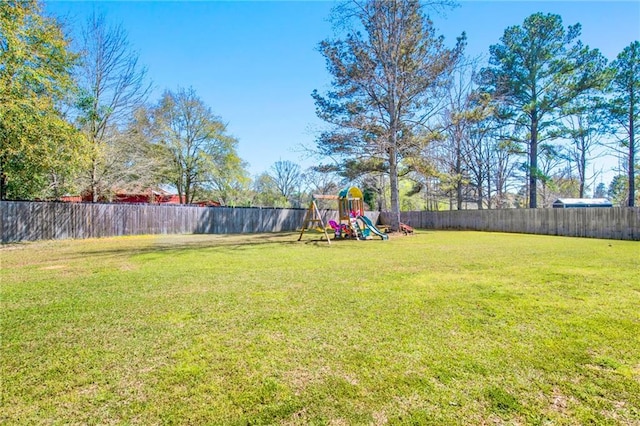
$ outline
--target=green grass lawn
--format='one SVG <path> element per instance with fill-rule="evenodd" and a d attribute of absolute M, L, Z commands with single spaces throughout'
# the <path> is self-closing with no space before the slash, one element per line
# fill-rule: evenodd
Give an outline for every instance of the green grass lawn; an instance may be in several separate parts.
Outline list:
<path fill-rule="evenodd" d="M 382 241 L 311 241 L 318 233 L 296 242 L 297 234 L 222 236 L 148 236 L 22 244 L 0 247 L 1 318 L 1 424 L 328 424 L 474 424 L 640 424 L 640 245 L 635 242 L 492 233 L 418 231 L 418 235 Z"/>

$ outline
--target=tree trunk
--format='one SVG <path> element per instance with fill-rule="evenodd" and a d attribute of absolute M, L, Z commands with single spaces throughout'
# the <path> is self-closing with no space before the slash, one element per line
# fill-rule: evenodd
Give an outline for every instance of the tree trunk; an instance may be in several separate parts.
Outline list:
<path fill-rule="evenodd" d="M 537 175 L 538 171 L 537 164 L 538 142 L 537 138 L 538 124 L 536 113 L 532 116 L 531 127 L 529 161 L 530 168 L 529 177 L 529 208 L 537 208 Z"/>
<path fill-rule="evenodd" d="M 487 173 L 486 177 L 487 183 L 487 189 L 486 193 L 487 203 L 487 209 L 491 210 L 492 208 L 492 202 L 491 197 L 492 199 L 491 190 L 491 173 L 489 168 L 487 168 Z"/>
<path fill-rule="evenodd" d="M 396 146 L 395 141 L 396 137 L 395 132 L 392 132 L 391 139 L 391 146 L 388 151 L 389 155 L 389 169 L 390 181 L 391 203 L 390 228 L 395 231 L 399 231 L 400 227 L 399 187 L 398 180 L 398 170 Z"/>
<path fill-rule="evenodd" d="M 100 75 L 96 76 L 95 86 L 92 93 L 93 100 L 89 114 L 90 125 L 89 130 L 89 136 L 93 150 L 91 160 L 91 180 L 90 184 L 91 188 L 91 195 L 92 203 L 98 203 L 98 154 L 99 150 L 98 143 L 98 125 L 97 121 L 99 104 L 98 106 L 98 97 L 95 92 L 97 91 L 101 83 Z"/>
<path fill-rule="evenodd" d="M 579 198 L 584 198 L 585 188 L 586 162 L 585 164 L 584 157 L 583 158 L 580 165 L 581 169 L 580 171 L 579 169 L 579 180 L 580 178 L 579 187 Z"/>
<path fill-rule="evenodd" d="M 183 204 L 183 198 L 184 194 L 182 182 L 182 176 L 179 176 L 174 182 L 179 200 L 179 204 Z"/>
<path fill-rule="evenodd" d="M 98 195 L 97 173 L 98 175 L 97 167 L 98 169 L 97 161 L 95 158 L 92 160 L 91 179 L 91 193 L 92 203 L 97 203 L 99 194 Z"/>
<path fill-rule="evenodd" d="M 462 203 L 463 199 L 462 188 L 462 156 L 460 143 L 460 138 L 457 131 L 455 134 L 456 142 L 455 162 L 456 186 L 456 192 L 457 210 L 462 210 Z"/>
<path fill-rule="evenodd" d="M 7 182 L 6 175 L 4 171 L 4 161 L 3 157 L 5 156 L 0 156 L 0 201 L 4 201 L 6 198 L 6 184 Z"/>
<path fill-rule="evenodd" d="M 184 200 L 181 199 L 180 202 L 182 204 L 187 204 L 189 203 L 189 199 L 191 195 L 191 183 L 189 178 L 188 175 L 185 183 L 184 194 Z"/>
<path fill-rule="evenodd" d="M 383 211 L 384 203 L 383 197 L 384 195 L 384 175 L 380 174 L 378 177 L 378 181 L 376 187 L 377 194 L 377 198 L 376 202 L 377 202 L 378 211 L 381 212 Z"/>
<path fill-rule="evenodd" d="M 634 92 L 632 87 L 630 94 L 629 121 L 629 146 L 628 185 L 629 189 L 628 202 L 629 207 L 635 207 L 635 153 L 634 110 Z"/>

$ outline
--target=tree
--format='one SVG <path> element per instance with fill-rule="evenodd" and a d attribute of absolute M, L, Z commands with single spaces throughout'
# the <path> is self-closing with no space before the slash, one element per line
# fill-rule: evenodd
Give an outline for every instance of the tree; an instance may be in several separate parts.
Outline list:
<path fill-rule="evenodd" d="M 223 167 L 216 167 L 208 173 L 204 188 L 208 189 L 212 198 L 218 199 L 223 205 L 230 206 L 242 205 L 250 200 L 246 197 L 249 189 L 250 181 L 246 169 L 246 162 L 236 155 L 229 155 L 229 152 L 222 150 L 218 152 L 218 156 L 214 159 L 214 163 L 223 165 Z"/>
<path fill-rule="evenodd" d="M 587 173 L 588 165 L 592 158 L 594 148 L 599 145 L 600 139 L 606 132 L 606 123 L 602 118 L 604 101 L 594 93 L 586 96 L 579 96 L 567 105 L 565 112 L 566 117 L 564 121 L 559 123 L 558 135 L 566 137 L 570 143 L 567 149 L 567 155 L 575 167 L 578 175 L 579 189 L 579 198 L 584 198 L 588 179 Z"/>
<path fill-rule="evenodd" d="M 468 181 L 467 171 L 464 166 L 463 153 L 463 146 L 469 135 L 469 127 L 471 123 L 471 102 L 472 80 L 468 71 L 465 67 L 456 70 L 447 90 L 445 105 L 442 114 L 443 133 L 445 134 L 444 151 L 448 154 L 442 158 L 446 160 L 446 169 L 448 185 L 451 189 L 450 194 L 455 197 L 457 210 L 461 210 L 463 205 L 463 193 Z"/>
<path fill-rule="evenodd" d="M 125 131 L 116 133 L 115 138 L 110 139 L 113 143 L 106 144 L 105 148 L 110 152 L 106 152 L 102 159 L 113 159 L 113 166 L 105 165 L 109 170 L 122 170 L 121 176 L 112 176 L 109 180 L 116 188 L 134 191 L 146 191 L 150 188 L 154 188 L 166 182 L 166 176 L 170 174 L 171 164 L 167 157 L 167 150 L 155 140 L 156 129 L 152 126 L 154 110 L 148 106 L 141 106 L 133 112 L 133 115 L 127 126 Z"/>
<path fill-rule="evenodd" d="M 449 159 L 447 167 L 450 175 L 448 179 L 455 194 L 458 210 L 462 209 L 463 201 L 468 200 L 470 188 L 475 194 L 477 205 L 479 209 L 483 208 L 485 198 L 489 199 L 491 190 L 490 179 L 490 162 L 492 153 L 488 148 L 488 138 L 493 126 L 491 118 L 494 114 L 494 109 L 490 97 L 483 93 L 479 93 L 474 84 L 476 74 L 472 62 L 462 67 L 458 67 L 454 73 L 446 98 L 446 106 L 443 111 L 442 121 L 445 137 L 444 143 L 449 155 L 443 157 Z"/>
<path fill-rule="evenodd" d="M 301 177 L 305 185 L 312 194 L 333 195 L 337 195 L 340 189 L 339 187 L 338 180 L 334 173 L 330 171 L 325 171 L 317 167 L 310 167 L 304 171 Z"/>
<path fill-rule="evenodd" d="M 529 208 L 537 208 L 537 184 L 541 174 L 538 164 L 538 145 L 550 137 L 549 130 L 563 107 L 581 94 L 591 89 L 603 86 L 606 61 L 598 51 L 589 49 L 578 40 L 581 28 L 578 24 L 564 28 L 561 17 L 557 15 L 536 13 L 526 18 L 522 26 L 514 26 L 506 29 L 500 43 L 490 47 L 490 66 L 482 70 L 482 81 L 490 93 L 510 110 L 516 123 L 526 129 L 524 142 L 528 150 L 528 158 Z"/>
<path fill-rule="evenodd" d="M 629 196 L 628 187 L 628 181 L 624 175 L 616 175 L 612 180 L 609 186 L 608 192 L 608 196 L 611 201 L 615 205 L 621 206 L 628 205 L 628 194 Z"/>
<path fill-rule="evenodd" d="M 294 195 L 299 191 L 302 180 L 302 176 L 301 169 L 299 165 L 290 161 L 279 160 L 272 165 L 270 175 L 278 191 L 290 204 L 294 203 Z"/>
<path fill-rule="evenodd" d="M 91 194 L 93 202 L 97 202 L 100 196 L 117 186 L 123 187 L 131 170 L 121 152 L 131 148 L 118 145 L 127 144 L 129 140 L 122 131 L 127 122 L 131 120 L 135 110 L 141 106 L 146 99 L 151 86 L 146 82 L 146 69 L 138 64 L 138 57 L 129 44 L 126 32 L 121 26 L 108 26 L 104 16 L 93 13 L 88 19 L 82 31 L 82 45 L 83 59 L 76 72 L 81 90 L 77 105 L 79 110 L 77 120 L 81 130 L 92 145 L 90 153 L 91 163 L 84 182 Z"/>
<path fill-rule="evenodd" d="M 606 198 L 607 194 L 606 186 L 604 182 L 600 182 L 596 187 L 593 194 L 593 198 Z"/>
<path fill-rule="evenodd" d="M 175 187 L 183 203 L 192 203 L 198 194 L 215 184 L 211 181 L 214 176 L 233 175 L 229 172 L 242 163 L 236 152 L 237 140 L 226 133 L 226 126 L 197 95 L 193 88 L 188 89 L 179 89 L 175 92 L 166 91 L 152 113 L 150 124 L 153 139 L 165 152 L 167 164 L 165 179 Z"/>
<path fill-rule="evenodd" d="M 561 171 L 561 173 L 553 173 L 560 171 L 561 164 L 566 164 L 567 157 L 563 151 L 563 147 L 559 145 L 550 142 L 539 145 L 539 152 L 538 164 L 539 172 L 539 180 L 541 184 L 541 193 L 538 197 L 541 199 L 543 208 L 550 207 L 553 201 L 554 192 L 557 188 L 556 182 L 567 180 L 567 175 L 569 175 L 569 180 L 574 181 L 570 176 L 571 168 L 568 168 L 568 174 L 566 169 Z M 570 195 L 575 197 L 575 194 L 562 194 L 566 196 Z"/>
<path fill-rule="evenodd" d="M 266 207 L 287 207 L 287 201 L 278 189 L 274 179 L 268 172 L 263 172 L 254 179 L 253 186 L 253 190 L 255 194 L 253 204 Z"/>
<path fill-rule="evenodd" d="M 508 195 L 509 189 L 516 177 L 518 164 L 517 160 L 519 153 L 517 149 L 508 137 L 504 134 L 505 130 L 498 127 L 492 131 L 492 138 L 489 139 L 489 145 L 486 150 L 490 155 L 490 178 L 488 184 L 491 184 L 495 191 L 492 198 L 491 192 L 487 191 L 488 195 L 494 200 L 495 207 L 499 209 L 507 207 L 510 202 Z"/>
<path fill-rule="evenodd" d="M 498 147 L 492 145 L 493 140 L 491 138 L 495 125 L 492 119 L 493 111 L 491 106 L 486 99 L 478 98 L 477 93 L 471 94 L 473 109 L 467 112 L 468 127 L 462 148 L 462 158 L 471 183 L 475 189 L 478 209 L 483 209 L 486 201 L 487 208 L 491 208 L 491 197 L 494 190 L 491 178 L 495 168 L 500 151 Z"/>
<path fill-rule="evenodd" d="M 0 1 L 0 199 L 30 198 L 56 196 L 64 189 L 60 187 L 61 178 L 70 176 L 82 162 L 85 149 L 84 140 L 66 120 L 60 108 L 63 101 L 75 88 L 71 73 L 72 68 L 77 58 L 69 49 L 69 44 L 56 21 L 43 16 L 40 5 L 36 0 Z"/>
<path fill-rule="evenodd" d="M 613 76 L 611 88 L 612 97 L 609 108 L 612 120 L 621 131 L 622 135 L 619 140 L 622 147 L 626 149 L 627 168 L 628 206 L 633 207 L 635 203 L 635 172 L 638 144 L 636 139 L 638 134 L 637 127 L 640 120 L 640 41 L 634 41 L 622 51 L 611 65 Z"/>
<path fill-rule="evenodd" d="M 319 136 L 317 143 L 319 153 L 330 157 L 357 160 L 371 158 L 381 160 L 390 177 L 391 203 L 391 227 L 399 230 L 399 177 L 402 160 L 418 151 L 421 140 L 415 137 L 416 130 L 425 125 L 434 113 L 438 97 L 433 95 L 443 86 L 462 49 L 462 41 L 453 49 L 445 48 L 443 37 L 437 37 L 432 23 L 425 15 L 418 1 L 413 0 L 373 1 L 353 1 L 336 16 L 346 26 L 354 19 L 359 27 L 352 27 L 344 40 L 324 40 L 319 48 L 333 77 L 332 89 L 323 96 L 317 91 L 312 92 L 318 116 L 334 127 Z"/>

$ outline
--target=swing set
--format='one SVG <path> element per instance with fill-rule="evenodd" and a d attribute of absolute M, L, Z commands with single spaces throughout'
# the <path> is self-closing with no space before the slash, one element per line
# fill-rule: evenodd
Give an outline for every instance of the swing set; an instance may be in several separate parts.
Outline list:
<path fill-rule="evenodd" d="M 322 215 L 317 204 L 317 200 L 337 200 L 339 196 L 332 195 L 314 194 L 311 201 L 302 224 L 302 228 L 298 240 L 301 241 L 304 232 L 309 229 L 316 229 L 324 233 L 324 236 L 329 244 L 331 244 Z"/>
<path fill-rule="evenodd" d="M 349 187 L 344 189 L 337 195 L 324 195 L 314 194 L 302 224 L 302 229 L 298 241 L 300 241 L 305 231 L 311 229 L 317 229 L 324 234 L 324 237 L 330 245 L 331 243 L 327 228 L 317 204 L 316 200 L 338 200 L 338 222 L 330 219 L 329 224 L 334 232 L 336 238 L 353 238 L 358 240 L 370 238 L 370 234 L 374 234 L 384 240 L 388 239 L 388 236 L 380 231 L 364 214 L 364 204 L 362 192 L 356 187 Z"/>

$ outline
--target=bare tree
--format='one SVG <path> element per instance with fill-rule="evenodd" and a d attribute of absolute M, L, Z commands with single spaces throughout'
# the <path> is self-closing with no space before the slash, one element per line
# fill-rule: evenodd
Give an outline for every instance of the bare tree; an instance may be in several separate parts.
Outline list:
<path fill-rule="evenodd" d="M 588 166 L 594 154 L 594 149 L 600 145 L 600 140 L 606 131 L 606 122 L 602 118 L 604 101 L 598 97 L 592 94 L 588 96 L 580 96 L 566 108 L 566 116 L 563 121 L 559 123 L 558 135 L 566 137 L 569 141 L 566 150 L 566 154 L 576 172 L 579 183 L 579 197 L 584 198 L 586 190 L 587 181 L 593 179 L 593 176 L 588 176 Z"/>
<path fill-rule="evenodd" d="M 338 180 L 334 173 L 330 172 L 326 172 L 315 167 L 310 167 L 302 174 L 302 178 L 306 186 L 311 193 L 314 194 L 333 195 L 339 192 Z"/>
<path fill-rule="evenodd" d="M 488 136 L 492 128 L 492 117 L 494 109 L 489 96 L 479 93 L 474 83 L 476 74 L 473 61 L 457 67 L 452 77 L 446 96 L 446 105 L 442 114 L 442 123 L 444 136 L 443 147 L 447 155 L 442 158 L 449 161 L 446 167 L 447 179 L 454 195 L 458 209 L 462 209 L 463 201 L 468 201 L 471 195 L 475 197 L 478 207 L 483 208 L 485 196 L 485 184 L 488 198 L 491 190 L 489 178 L 491 155 L 488 145 Z"/>
<path fill-rule="evenodd" d="M 446 136 L 444 148 L 448 155 L 443 158 L 447 160 L 447 166 L 448 180 L 452 190 L 452 194 L 455 198 L 457 209 L 461 211 L 463 203 L 463 191 L 466 181 L 466 171 L 462 169 L 464 165 L 463 156 L 463 146 L 468 135 L 470 99 L 472 80 L 465 75 L 465 69 L 459 68 L 455 72 L 447 90 L 446 105 L 442 112 L 443 129 Z"/>
<path fill-rule="evenodd" d="M 82 94 L 77 104 L 79 109 L 77 119 L 82 131 L 92 145 L 91 166 L 86 175 L 86 185 L 90 191 L 94 202 L 98 201 L 101 191 L 107 191 L 124 175 L 127 168 L 119 154 L 122 148 L 117 146 L 123 139 L 121 133 L 128 121 L 132 118 L 134 110 L 143 104 L 151 87 L 146 78 L 146 69 L 138 64 L 138 55 L 131 48 L 125 31 L 120 25 L 108 26 L 104 15 L 94 13 L 88 19 L 82 31 L 82 62 L 76 71 Z"/>
<path fill-rule="evenodd" d="M 491 175 L 493 163 L 495 159 L 490 142 L 490 135 L 491 129 L 487 124 L 491 122 L 483 115 L 489 112 L 484 111 L 477 114 L 477 122 L 472 121 L 466 137 L 463 141 L 462 152 L 462 159 L 468 176 L 470 186 L 474 187 L 474 194 L 478 209 L 483 209 L 486 201 L 486 205 L 491 209 L 491 203 L 490 201 L 492 192 Z"/>
<path fill-rule="evenodd" d="M 490 157 L 489 166 L 489 177 L 487 185 L 492 185 L 494 192 L 487 188 L 487 194 L 490 203 L 489 208 L 493 205 L 498 209 L 508 207 L 508 195 L 510 186 L 514 183 L 518 167 L 517 159 L 521 154 L 518 149 L 507 136 L 510 132 L 502 127 L 494 118 L 490 119 L 495 123 L 489 134 L 487 151 Z"/>
<path fill-rule="evenodd" d="M 299 191 L 299 187 L 302 182 L 302 174 L 300 166 L 297 164 L 287 160 L 279 160 L 272 165 L 270 174 L 278 191 L 288 202 L 293 204 L 296 191 Z"/>

